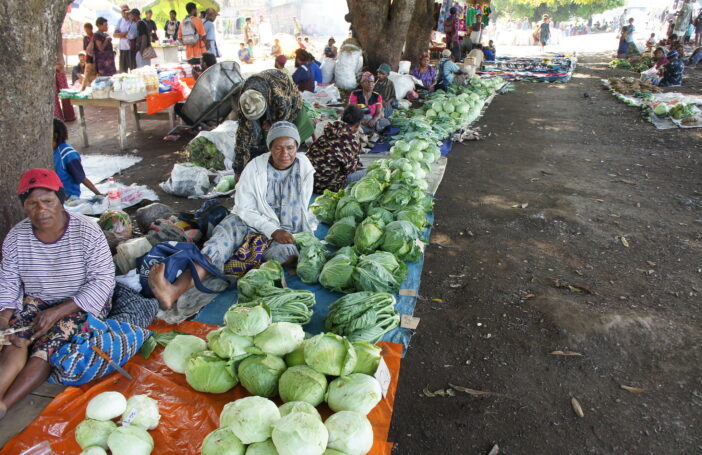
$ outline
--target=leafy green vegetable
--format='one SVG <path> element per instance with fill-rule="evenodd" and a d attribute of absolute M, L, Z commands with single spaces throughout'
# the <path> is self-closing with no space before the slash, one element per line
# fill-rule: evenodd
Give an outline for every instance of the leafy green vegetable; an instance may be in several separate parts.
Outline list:
<path fill-rule="evenodd" d="M 272 324 L 262 332 L 254 337 L 254 345 L 266 353 L 281 357 L 295 350 L 302 342 L 304 338 L 304 331 L 300 325 L 287 322 L 280 322 Z"/>
<path fill-rule="evenodd" d="M 279 395 L 283 402 L 300 401 L 306 402 L 316 407 L 323 401 L 328 385 L 326 377 L 305 364 L 288 368 L 281 376 L 279 382 Z"/>
<path fill-rule="evenodd" d="M 272 355 L 254 355 L 243 360 L 238 367 L 238 373 L 239 379 L 242 385 L 247 391 L 253 395 L 268 397 L 273 397 L 277 395 L 279 378 L 287 368 L 285 362 L 279 357 Z"/>
<path fill-rule="evenodd" d="M 274 402 L 266 398 L 257 396 L 251 396 L 236 400 L 225 405 L 220 416 L 220 427 L 225 428 L 230 428 L 243 444 L 248 444 L 267 441 L 271 436 L 273 427 L 280 419 L 280 414 L 277 407 Z"/>
<path fill-rule="evenodd" d="M 324 374 L 337 376 L 349 374 L 355 369 L 356 360 L 356 354 L 354 349 L 350 342 L 345 338 L 334 333 L 323 333 L 310 338 L 305 344 L 305 360 L 307 364 L 315 370 Z"/>
<path fill-rule="evenodd" d="M 154 430 L 158 425 L 161 417 L 157 400 L 151 398 L 147 395 L 143 394 L 138 394 L 130 397 L 127 401 L 127 405 L 121 419 L 124 423 L 129 418 L 131 421 L 130 425 L 134 425 L 139 426 L 147 430 Z"/>
<path fill-rule="evenodd" d="M 201 451 L 201 455 L 245 455 L 246 448 L 233 432 L 230 428 L 219 428 L 207 435 L 203 441 Z"/>
<path fill-rule="evenodd" d="M 325 323 L 326 330 L 346 337 L 351 341 L 365 341 L 369 343 L 376 343 L 383 335 L 399 325 L 400 317 L 398 312 L 394 309 L 395 299 L 392 294 L 381 292 L 358 292 L 344 296 L 331 304 Z"/>
<path fill-rule="evenodd" d="M 356 229 L 354 239 L 354 248 L 360 253 L 370 253 L 376 250 L 382 243 L 384 231 L 385 223 L 380 216 L 380 214 L 374 216 L 368 217 L 359 224 Z"/>
<path fill-rule="evenodd" d="M 107 444 L 110 450 L 113 455 L 149 455 L 152 451 L 154 447 L 154 441 L 150 434 L 142 428 L 137 426 L 129 425 L 119 427 L 111 433 L 107 440 Z"/>
<path fill-rule="evenodd" d="M 333 223 L 336 217 L 336 211 L 339 200 L 345 195 L 344 189 L 337 193 L 335 193 L 329 190 L 325 190 L 322 195 L 316 198 L 310 207 L 314 215 L 322 222 L 329 225 Z"/>
<path fill-rule="evenodd" d="M 400 288 L 400 286 L 407 276 L 408 266 L 403 262 L 398 260 L 392 253 L 382 251 L 360 257 L 358 262 L 354 271 L 354 280 L 356 284 L 356 289 L 361 291 L 384 292 L 397 292 Z"/>
<path fill-rule="evenodd" d="M 253 346 L 253 338 L 249 336 L 241 336 L 236 334 L 230 329 L 226 327 L 220 328 L 207 334 L 208 348 L 221 358 L 237 360 L 248 356 L 246 348 Z"/>
<path fill-rule="evenodd" d="M 371 424 L 363 414 L 352 411 L 341 411 L 332 415 L 325 421 L 325 425 L 329 433 L 328 448 L 337 450 L 347 455 L 365 455 L 370 451 L 373 445 L 373 429 Z"/>
<path fill-rule="evenodd" d="M 428 224 L 428 221 L 423 208 L 419 206 L 412 206 L 396 212 L 396 216 L 397 220 L 409 221 L 419 229 L 423 231 Z"/>
<path fill-rule="evenodd" d="M 366 176 L 359 180 L 353 187 L 351 191 L 352 196 L 360 203 L 375 201 L 383 191 L 386 185 L 372 177 Z"/>
<path fill-rule="evenodd" d="M 106 449 L 108 448 L 107 443 L 108 438 L 113 431 L 118 427 L 112 420 L 105 420 L 105 421 L 90 419 L 86 419 L 79 424 L 78 424 L 75 430 L 75 435 L 76 441 L 83 450 L 91 446 L 97 446 Z"/>
<path fill-rule="evenodd" d="M 358 373 L 354 373 L 337 378 L 330 383 L 328 389 L 326 396 L 326 401 L 331 409 L 336 412 L 341 411 L 354 411 L 366 415 L 379 403 L 382 398 L 382 393 L 380 384 L 375 378 L 369 375 Z"/>
<path fill-rule="evenodd" d="M 264 303 L 252 305 L 233 305 L 227 311 L 224 316 L 224 323 L 234 334 L 245 337 L 253 337 L 264 331 L 270 325 L 272 321 L 269 308 Z"/>
<path fill-rule="evenodd" d="M 348 195 L 341 198 L 337 204 L 336 211 L 335 220 L 339 220 L 345 217 L 352 216 L 357 221 L 361 221 L 364 217 L 364 211 L 359 202 L 351 195 Z"/>
<path fill-rule="evenodd" d="M 339 250 L 324 266 L 319 278 L 319 282 L 323 287 L 336 292 L 346 293 L 354 290 L 354 284 L 353 277 L 354 267 L 357 261 L 356 253 L 348 246 Z"/>
<path fill-rule="evenodd" d="M 299 253 L 299 257 L 297 267 L 297 274 L 304 283 L 317 283 L 321 271 L 327 259 L 328 252 L 325 246 L 312 233 L 306 232 L 293 234 L 298 245 Z"/>
<path fill-rule="evenodd" d="M 354 235 L 356 228 L 356 221 L 354 217 L 350 216 L 339 219 L 331 226 L 325 238 L 326 241 L 332 245 L 339 247 L 349 246 L 353 244 Z"/>
<path fill-rule="evenodd" d="M 210 169 L 219 170 L 224 170 L 224 155 L 217 149 L 216 145 L 204 137 L 200 136 L 190 141 L 186 148 L 189 156 L 189 161 L 198 166 Z"/>
<path fill-rule="evenodd" d="M 274 426 L 272 433 L 272 439 L 274 444 L 280 455 L 322 455 L 327 445 L 328 439 L 328 433 L 327 429 L 320 419 L 313 415 L 302 412 L 295 412 L 282 417 Z"/>
<path fill-rule="evenodd" d="M 230 362 L 219 357 L 213 351 L 204 351 L 192 356 L 188 361 L 185 370 L 186 379 L 189 385 L 194 389 L 201 392 L 212 393 L 224 393 L 236 386 L 239 380 L 234 373 Z"/>
<path fill-rule="evenodd" d="M 378 346 L 364 341 L 354 341 L 352 344 L 356 352 L 357 358 L 356 368 L 355 366 L 353 373 L 362 373 L 373 376 L 376 372 L 380 361 L 382 349 Z"/>
<path fill-rule="evenodd" d="M 300 401 L 294 401 L 285 403 L 278 408 L 280 412 L 282 417 L 295 412 L 301 412 L 309 414 L 316 417 L 321 421 L 322 419 L 319 413 L 315 407 L 310 404 L 306 402 Z"/>
<path fill-rule="evenodd" d="M 421 243 L 419 230 L 415 225 L 408 221 L 399 220 L 391 223 L 386 226 L 381 249 L 394 254 L 396 258 L 402 261 L 416 262 L 422 257 L 422 251 L 418 244 Z"/>
<path fill-rule="evenodd" d="M 282 267 L 278 261 L 270 260 L 261 265 L 258 269 L 254 269 L 249 271 L 237 281 L 238 297 L 239 302 L 248 302 L 256 300 L 261 296 L 264 296 L 273 291 L 280 285 L 284 273 Z"/>

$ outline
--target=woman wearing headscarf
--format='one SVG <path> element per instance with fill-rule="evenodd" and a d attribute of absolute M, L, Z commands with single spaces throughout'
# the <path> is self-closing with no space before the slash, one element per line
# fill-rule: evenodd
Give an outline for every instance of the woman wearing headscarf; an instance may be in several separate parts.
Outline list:
<path fill-rule="evenodd" d="M 297 153 L 301 140 L 296 125 L 282 120 L 272 125 L 266 138 L 266 145 L 270 151 L 254 158 L 247 164 L 241 176 L 235 195 L 235 203 L 232 212 L 217 225 L 212 236 L 203 247 L 202 252 L 218 270 L 230 272 L 225 267 L 244 243 L 249 242 L 252 236 L 257 237 L 257 247 L 263 242 L 264 250 L 262 261 L 277 260 L 283 265 L 292 265 L 298 254 L 293 234 L 301 232 L 314 232 L 318 222 L 309 209 L 314 180 L 314 169 L 306 155 Z M 153 267 L 149 275 L 149 286 L 163 308 L 170 308 L 183 293 L 195 285 L 190 271 L 184 272 L 173 284 L 167 281 L 164 274 L 166 268 L 162 264 Z M 197 266 L 199 277 L 203 280 L 207 273 L 203 268 Z"/>
<path fill-rule="evenodd" d="M 679 56 L 678 51 L 674 50 L 668 53 L 668 63 L 663 68 L 663 76 L 659 84 L 660 87 L 680 86 L 682 85 L 685 66 L 683 61 Z"/>
<path fill-rule="evenodd" d="M 349 99 L 349 104 L 359 106 L 365 113 L 361 125 L 364 132 L 369 133 L 375 131 L 379 132 L 390 126 L 390 121 L 384 117 L 383 98 L 378 92 L 374 91 L 375 85 L 375 78 L 371 72 L 364 72 L 361 76 L 361 88 L 352 92 Z"/>
<path fill-rule="evenodd" d="M 19 182 L 18 194 L 27 218 L 13 227 L 5 238 L 2 248 L 2 262 L 0 266 L 0 331 L 16 329 L 9 339 L 10 345 L 4 346 L 0 352 L 0 420 L 7 410 L 47 379 L 51 371 L 50 358 L 55 351 L 79 333 L 89 314 L 97 318 L 105 318 L 110 310 L 115 274 L 113 260 L 105 237 L 97 224 L 82 215 L 64 210 L 65 192 L 61 180 L 55 172 L 47 169 L 33 169 L 24 173 Z"/>
<path fill-rule="evenodd" d="M 263 71 L 248 78 L 244 83 L 239 101 L 239 124 L 236 141 L 234 165 L 235 174 L 239 176 L 250 160 L 266 152 L 266 134 L 272 124 L 281 121 L 293 122 L 297 127 L 302 143 L 313 134 L 313 127 L 303 105 L 299 90 L 286 72 L 275 69 Z"/>

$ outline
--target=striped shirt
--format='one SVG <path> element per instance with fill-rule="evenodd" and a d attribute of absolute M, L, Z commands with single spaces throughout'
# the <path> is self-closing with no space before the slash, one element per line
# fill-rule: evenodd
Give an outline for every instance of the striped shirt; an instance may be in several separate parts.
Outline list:
<path fill-rule="evenodd" d="M 29 219 L 24 220 L 11 229 L 4 241 L 2 250 L 3 256 L 0 268 L 0 310 L 21 308 L 25 296 L 37 298 L 48 303 L 53 303 L 70 299 L 80 308 L 98 318 L 101 310 L 111 297 L 115 285 L 113 260 L 106 240 L 98 225 L 83 215 L 67 212 L 69 219 L 67 229 L 59 240 L 53 243 L 44 243 L 36 237 Z"/>

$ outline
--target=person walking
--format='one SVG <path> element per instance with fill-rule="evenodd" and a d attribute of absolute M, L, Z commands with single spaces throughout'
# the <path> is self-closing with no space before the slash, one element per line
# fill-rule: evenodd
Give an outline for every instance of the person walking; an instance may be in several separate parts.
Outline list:
<path fill-rule="evenodd" d="M 203 24 L 205 32 L 205 46 L 207 51 L 213 54 L 217 58 L 221 57 L 216 40 L 216 29 L 214 21 L 218 15 L 217 11 L 213 8 L 208 8 L 206 12 L 206 19 Z"/>
<path fill-rule="evenodd" d="M 539 29 L 539 41 L 541 48 L 541 52 L 544 52 L 546 46 L 550 40 L 551 36 L 549 16 L 544 13 L 542 22 Z"/>

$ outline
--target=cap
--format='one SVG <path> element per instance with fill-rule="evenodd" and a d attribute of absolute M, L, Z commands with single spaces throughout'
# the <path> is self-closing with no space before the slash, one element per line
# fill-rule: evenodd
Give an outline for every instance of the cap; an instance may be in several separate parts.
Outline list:
<path fill-rule="evenodd" d="M 52 170 L 39 168 L 35 168 L 25 172 L 20 179 L 18 187 L 18 194 L 20 195 L 25 193 L 34 188 L 43 188 L 53 191 L 57 191 L 63 188 L 63 184 L 57 174 Z"/>
<path fill-rule="evenodd" d="M 123 4 L 121 7 L 121 10 L 124 11 L 129 11 L 130 9 L 128 5 L 127 4 Z"/>
<path fill-rule="evenodd" d="M 240 108 L 245 118 L 252 120 L 256 120 L 260 118 L 265 114 L 267 107 L 267 102 L 263 95 L 258 90 L 249 89 L 242 93 L 239 102 Z"/>
<path fill-rule="evenodd" d="M 450 58 L 452 55 L 452 54 L 451 50 L 447 49 L 446 49 L 442 51 L 442 57 L 446 58 Z"/>
<path fill-rule="evenodd" d="M 86 55 L 87 57 L 87 53 L 84 51 L 80 51 L 78 54 L 78 56 L 82 55 Z"/>
<path fill-rule="evenodd" d="M 287 62 L 287 59 L 285 55 L 280 55 L 276 57 L 275 62 L 284 67 Z"/>
<path fill-rule="evenodd" d="M 392 69 L 390 65 L 386 63 L 384 63 L 380 65 L 378 69 L 378 73 L 382 73 L 388 75 L 392 72 Z"/>

